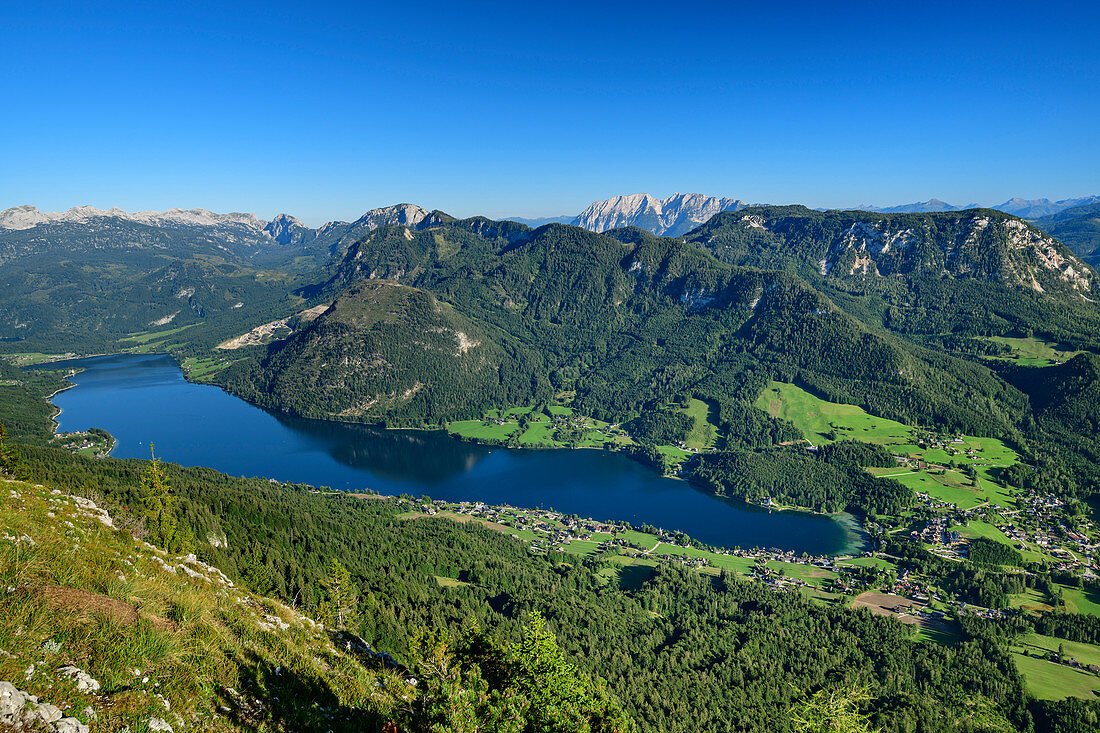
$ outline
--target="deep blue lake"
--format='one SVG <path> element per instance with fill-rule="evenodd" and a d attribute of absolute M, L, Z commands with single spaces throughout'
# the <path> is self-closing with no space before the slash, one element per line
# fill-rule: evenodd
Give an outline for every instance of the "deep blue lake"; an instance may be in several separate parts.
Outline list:
<path fill-rule="evenodd" d="M 207 466 L 237 476 L 258 476 L 347 490 L 371 489 L 383 494 L 408 494 L 457 501 L 466 500 L 523 507 L 541 507 L 601 520 L 626 520 L 684 532 L 706 543 L 728 547 L 773 547 L 817 554 L 848 552 L 862 541 L 846 523 L 827 517 L 764 510 L 704 494 L 684 481 L 666 478 L 624 455 L 598 450 L 515 450 L 467 444 L 440 432 L 383 430 L 367 426 L 297 418 L 265 411 L 212 386 L 188 383 L 173 360 L 165 355 L 112 355 L 51 364 L 49 368 L 78 367 L 84 370 L 71 379 L 77 386 L 54 396 L 61 432 L 100 427 L 117 438 L 113 456 L 148 458 L 150 441 L 161 459 L 187 466 Z"/>

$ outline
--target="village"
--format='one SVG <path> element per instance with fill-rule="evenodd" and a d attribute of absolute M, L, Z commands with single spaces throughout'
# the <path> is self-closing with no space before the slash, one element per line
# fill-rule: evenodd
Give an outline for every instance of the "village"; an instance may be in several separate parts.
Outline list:
<path fill-rule="evenodd" d="M 435 501 L 408 502 L 414 516 L 444 515 L 460 521 L 477 521 L 527 543 L 529 552 L 597 559 L 607 564 L 609 578 L 626 566 L 674 564 L 716 576 L 726 571 L 777 589 L 799 592 L 815 601 L 869 608 L 872 613 L 893 616 L 931 638 L 951 637 L 957 615 L 968 613 L 987 618 L 1000 618 L 1017 610 L 979 607 L 954 598 L 909 569 L 900 568 L 895 557 L 869 549 L 854 555 L 816 556 L 771 548 L 733 549 L 703 546 L 680 533 L 568 515 L 548 509 L 524 509 L 505 505 L 493 506 L 478 502 Z M 921 491 L 909 517 L 899 518 L 895 529 L 946 560 L 960 561 L 967 556 L 969 541 L 995 530 L 1026 553 L 1039 552 L 1053 570 L 1088 576 L 1096 574 L 1097 528 L 1082 517 L 1067 527 L 1065 502 L 1053 496 L 1033 491 L 1019 493 L 1015 510 L 984 503 L 966 509 Z M 868 520 L 867 531 L 892 531 Z"/>

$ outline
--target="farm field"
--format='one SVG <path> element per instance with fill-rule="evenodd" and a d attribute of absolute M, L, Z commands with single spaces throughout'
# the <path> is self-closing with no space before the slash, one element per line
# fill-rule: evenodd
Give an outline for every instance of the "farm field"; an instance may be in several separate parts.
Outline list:
<path fill-rule="evenodd" d="M 771 381 L 757 400 L 756 406 L 772 416 L 788 420 L 798 428 L 812 445 L 819 445 L 847 439 L 884 445 L 896 454 L 908 457 L 914 462 L 924 461 L 919 471 L 904 467 L 868 469 L 875 475 L 890 477 L 915 490 L 964 509 L 970 509 L 987 502 L 1009 510 L 1016 507 L 1015 496 L 993 478 L 993 471 L 1016 464 L 1019 455 L 997 439 L 971 436 L 937 437 L 894 421 L 871 416 L 858 406 L 827 402 L 792 384 Z M 972 467 L 976 475 L 973 479 L 963 471 Z M 927 465 L 944 468 L 923 468 Z"/>
<path fill-rule="evenodd" d="M 27 366 L 64 360 L 72 358 L 76 358 L 76 354 L 72 353 L 60 354 L 49 354 L 38 352 L 13 352 L 2 354 L 3 358 L 7 359 L 17 366 Z"/>
<path fill-rule="evenodd" d="M 962 472 L 949 469 L 919 470 L 892 468 L 871 468 L 870 472 L 875 475 L 890 477 L 918 492 L 926 493 L 939 500 L 957 505 L 960 509 L 967 510 L 987 502 L 1005 509 L 1013 509 L 1017 506 L 1015 498 L 1006 488 L 991 480 L 980 476 L 980 470 L 977 481 L 972 480 Z"/>
<path fill-rule="evenodd" d="M 898 454 L 918 456 L 931 463 L 949 464 L 953 460 L 962 465 L 973 465 L 980 474 L 988 474 L 989 469 L 1011 465 L 1018 461 L 1018 455 L 997 439 L 971 436 L 952 436 L 953 442 L 942 448 L 922 448 L 917 442 L 922 438 L 920 429 L 868 414 L 858 406 L 824 401 L 796 385 L 772 381 L 762 392 L 755 405 L 774 417 L 788 420 L 816 445 L 848 439 L 889 446 Z"/>
<path fill-rule="evenodd" d="M 967 526 L 955 527 L 962 537 L 972 538 L 984 537 L 1014 547 L 1019 541 L 1010 538 L 995 526 L 987 522 L 971 520 Z M 1025 561 L 1030 562 L 1052 562 L 1054 559 L 1029 543 L 1024 543 L 1024 549 L 1019 550 Z"/>
<path fill-rule="evenodd" d="M 905 613 L 899 614 L 893 610 L 899 607 L 908 607 L 918 611 L 924 605 L 900 596 L 874 591 L 867 591 L 857 596 L 850 605 L 851 608 L 867 608 L 876 615 L 891 616 L 898 618 L 902 623 L 911 624 L 919 623 L 917 617 Z"/>
<path fill-rule="evenodd" d="M 890 561 L 883 558 L 875 557 L 865 557 L 861 558 L 855 558 L 839 561 L 835 564 L 842 565 L 864 567 L 875 567 L 884 570 L 892 570 L 896 569 L 896 565 Z"/>
<path fill-rule="evenodd" d="M 453 421 L 446 426 L 449 433 L 464 439 L 491 442 L 507 442 L 520 427 L 520 420 L 534 412 L 533 406 L 487 411 L 484 418 L 480 420 Z M 519 445 L 525 447 L 566 447 L 570 444 L 554 439 L 555 426 L 549 417 L 540 412 L 532 417 L 523 433 L 517 437 Z M 608 423 L 591 418 L 582 418 L 577 426 L 581 431 L 581 437 L 576 443 L 576 447 L 600 447 L 609 442 L 624 445 L 633 442 L 626 438 L 609 434 Z M 572 417 L 574 413 L 571 408 L 561 405 L 553 405 L 546 408 L 554 416 Z"/>
<path fill-rule="evenodd" d="M 447 428 L 449 432 L 463 438 L 471 440 L 483 440 L 487 441 L 504 440 L 518 429 L 518 423 L 513 422 L 500 425 L 493 423 L 487 423 L 481 420 L 467 420 L 465 421 L 455 421 L 448 424 Z"/>
<path fill-rule="evenodd" d="M 229 366 L 230 362 L 223 360 L 202 359 L 194 357 L 187 357 L 182 361 L 181 368 L 188 377 L 197 381 L 203 381 L 215 373 Z"/>
<path fill-rule="evenodd" d="M 774 571 L 781 571 L 786 577 L 799 579 L 815 587 L 822 586 L 826 581 L 830 581 L 839 576 L 836 572 L 811 565 L 784 562 L 771 560 L 766 563 L 767 567 Z"/>
<path fill-rule="evenodd" d="M 1086 666 L 1092 664 L 1100 666 L 1100 646 L 1085 643 L 1075 642 L 1037 634 L 1029 634 L 1019 638 L 1010 645 L 1014 648 L 1019 647 L 1031 654 L 1038 652 L 1046 654 L 1057 653 L 1060 647 L 1064 649 L 1066 656 L 1073 659 Z M 1100 678 L 1097 678 L 1097 685 L 1100 686 Z"/>

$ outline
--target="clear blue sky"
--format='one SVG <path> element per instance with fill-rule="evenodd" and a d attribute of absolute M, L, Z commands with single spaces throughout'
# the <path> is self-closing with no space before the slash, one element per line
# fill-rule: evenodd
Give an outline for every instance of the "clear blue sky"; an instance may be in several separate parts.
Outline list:
<path fill-rule="evenodd" d="M 206 3 L 181 1 L 141 3 L 6 3 L 0 28 L 0 208 L 28 202 L 50 211 L 85 203 L 135 210 L 178 206 L 255 212 L 264 217 L 286 210 L 311 224 L 355 217 L 368 208 L 405 201 L 462 215 L 550 215 L 577 212 L 591 201 L 622 193 L 700 192 L 762 202 L 839 206 L 901 203 L 937 197 L 956 203 L 997 203 L 1011 196 L 1061 198 L 1100 193 L 1100 6 L 1095 3 L 658 3 L 395 3 Z"/>

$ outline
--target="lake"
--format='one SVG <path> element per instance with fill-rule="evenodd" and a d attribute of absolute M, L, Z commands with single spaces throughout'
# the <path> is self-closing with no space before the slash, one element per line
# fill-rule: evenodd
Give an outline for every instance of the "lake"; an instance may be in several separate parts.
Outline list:
<path fill-rule="evenodd" d="M 622 520 L 684 532 L 702 542 L 725 547 L 774 547 L 815 554 L 835 554 L 860 548 L 862 540 L 850 521 L 789 512 L 770 512 L 738 502 L 726 501 L 693 488 L 685 481 L 662 477 L 651 469 L 620 454 L 599 450 L 517 450 L 468 444 L 437 431 L 384 430 L 368 426 L 297 418 L 257 408 L 213 386 L 188 383 L 169 355 L 124 355 L 87 358 L 52 364 L 48 368 L 76 367 L 84 370 L 71 379 L 77 386 L 54 396 L 61 432 L 100 427 L 118 440 L 112 455 L 122 458 L 148 458 L 151 441 L 161 459 L 187 466 L 205 466 L 236 476 L 257 476 L 346 490 L 370 489 L 383 494 L 427 495 L 439 499 L 546 508 L 600 520 Z"/>

